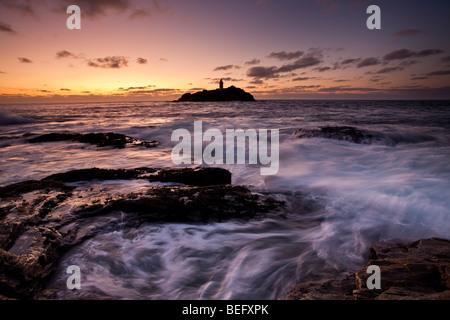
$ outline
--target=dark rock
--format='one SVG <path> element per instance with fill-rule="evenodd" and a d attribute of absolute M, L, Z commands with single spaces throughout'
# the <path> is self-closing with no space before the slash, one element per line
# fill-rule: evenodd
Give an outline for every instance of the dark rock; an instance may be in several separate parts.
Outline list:
<path fill-rule="evenodd" d="M 313 280 L 298 284 L 289 293 L 286 298 L 295 300 L 302 299 L 336 299 L 371 300 L 375 299 L 392 300 L 406 299 L 411 300 L 427 300 L 431 299 L 438 300 L 450 300 L 450 240 L 432 238 L 415 241 L 411 243 L 387 242 L 377 243 L 370 246 L 370 261 L 353 275 L 348 275 L 343 278 L 332 277 L 318 281 Z M 367 274 L 367 268 L 371 265 L 379 266 L 381 271 L 381 289 L 368 289 L 366 283 L 371 274 Z"/>
<path fill-rule="evenodd" d="M 110 169 L 91 168 L 85 169 L 74 170 L 63 173 L 54 174 L 44 178 L 42 181 L 50 181 L 73 182 L 81 181 L 102 180 L 120 180 L 136 179 L 143 178 L 143 175 L 157 171 L 156 169 L 147 168 L 127 169 Z"/>
<path fill-rule="evenodd" d="M 436 238 L 430 238 L 406 244 L 395 242 L 389 242 L 373 244 L 370 248 L 370 261 L 355 274 L 357 291 L 354 294 L 356 298 L 393 299 L 432 299 L 446 296 L 450 298 L 450 241 Z M 371 275 L 366 273 L 368 265 L 376 265 L 380 267 L 381 271 L 381 290 L 369 290 L 366 286 L 367 278 Z"/>
<path fill-rule="evenodd" d="M 294 288 L 292 288 L 286 297 L 286 300 L 354 300 L 352 294 L 355 289 L 355 284 L 354 275 L 344 275 L 344 276 L 319 280 L 308 281 L 304 283 L 297 284 Z"/>
<path fill-rule="evenodd" d="M 28 132 L 24 134 L 23 133 L 22 137 L 27 138 L 27 137 L 36 136 L 37 134 L 30 132 Z"/>
<path fill-rule="evenodd" d="M 25 193 L 32 192 L 38 190 L 53 190 L 70 191 L 74 189 L 74 187 L 68 186 L 58 181 L 51 180 L 47 180 L 43 179 L 44 180 L 30 180 L 17 183 L 6 186 L 0 188 L 0 198 L 16 197 L 21 195 Z"/>
<path fill-rule="evenodd" d="M 226 221 L 232 219 L 247 219 L 254 218 L 259 214 L 266 213 L 279 207 L 281 202 L 269 201 L 251 193 L 246 187 L 238 186 L 223 185 L 212 187 L 186 187 L 182 186 L 160 187 L 149 189 L 146 195 L 134 199 L 124 198 L 112 201 L 105 206 L 96 206 L 85 208 L 75 214 L 81 217 L 102 215 L 116 211 L 131 213 L 127 218 L 130 223 L 155 222 L 194 222 L 198 223 Z"/>
<path fill-rule="evenodd" d="M 95 168 L 74 170 L 49 176 L 41 180 L 44 182 L 51 181 L 70 182 L 99 180 L 110 180 L 145 179 L 152 181 L 182 183 L 187 185 L 204 186 L 210 185 L 231 184 L 231 173 L 227 170 L 219 168 L 203 167 L 202 168 L 162 169 L 147 168 L 125 169 L 103 169 Z M 2 193 L 0 188 L 0 198 Z M 20 183 L 26 185 L 28 183 Z"/>
<path fill-rule="evenodd" d="M 31 143 L 52 142 L 75 140 L 79 139 L 82 135 L 81 134 L 71 133 L 50 133 L 48 134 L 44 134 L 30 139 L 27 141 Z"/>
<path fill-rule="evenodd" d="M 382 135 L 378 133 L 372 133 L 365 130 L 359 129 L 354 127 L 346 126 L 323 126 L 316 129 L 301 129 L 297 130 L 293 133 L 294 137 L 301 138 L 316 138 L 314 137 L 322 138 L 340 140 L 346 141 L 359 144 L 371 144 L 374 142 L 381 142 L 392 146 L 392 141 L 391 141 Z"/>
<path fill-rule="evenodd" d="M 36 299 L 45 287 L 63 254 L 75 246 L 100 233 L 119 228 L 133 228 L 144 222 L 171 222 L 204 223 L 225 221 L 231 219 L 245 220 L 263 217 L 268 214 L 283 213 L 283 203 L 261 195 L 254 195 L 247 187 L 230 185 L 232 175 L 226 170 L 214 168 L 180 169 L 181 170 L 144 168 L 111 170 L 92 168 L 51 175 L 41 180 L 26 181 L 1 188 L 0 191 L 6 205 L 2 205 L 0 215 L 0 299 Z M 134 193 L 120 194 L 113 190 L 111 195 L 105 186 L 85 185 L 75 187 L 66 185 L 65 182 L 87 181 L 95 179 L 107 180 L 118 179 L 149 179 L 150 176 L 152 181 L 161 180 L 168 182 L 183 182 L 187 186 L 157 186 L 143 189 Z"/>
<path fill-rule="evenodd" d="M 214 90 L 205 90 L 194 93 L 193 94 L 189 93 L 183 94 L 177 101 L 197 102 L 218 101 L 255 101 L 254 97 L 249 93 L 246 92 L 242 89 L 234 86 L 230 86 L 230 87 L 222 90 L 218 89 Z"/>
<path fill-rule="evenodd" d="M 188 168 L 178 169 L 167 169 L 159 171 L 156 175 L 149 176 L 149 181 L 173 182 L 177 182 L 189 185 L 203 186 L 210 185 L 231 184 L 231 174 L 228 170 L 217 168 L 204 167 L 202 168 L 198 168 L 192 169 Z"/>
<path fill-rule="evenodd" d="M 106 133 L 89 133 L 85 134 L 71 133 L 51 133 L 38 136 L 27 140 L 30 143 L 52 142 L 61 141 L 76 141 L 84 143 L 94 144 L 100 147 L 111 146 L 117 148 L 123 148 L 129 145 L 143 146 L 149 148 L 156 147 L 159 143 L 156 141 L 148 141 L 137 139 L 121 134 L 110 132 Z"/>
<path fill-rule="evenodd" d="M 30 227 L 16 239 L 14 246 L 7 251 L 0 249 L 0 294 L 12 298 L 25 299 L 29 299 L 38 291 L 43 289 L 50 276 L 56 267 L 56 263 L 60 256 L 58 249 L 61 243 L 61 236 L 57 231 L 52 228 L 38 227 Z"/>

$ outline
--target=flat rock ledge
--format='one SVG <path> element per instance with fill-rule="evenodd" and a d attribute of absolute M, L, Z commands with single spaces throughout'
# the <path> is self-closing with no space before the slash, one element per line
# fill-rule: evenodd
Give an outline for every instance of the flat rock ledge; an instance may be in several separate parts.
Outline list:
<path fill-rule="evenodd" d="M 394 241 L 375 243 L 370 246 L 370 254 L 368 263 L 354 274 L 349 274 L 333 278 L 314 280 L 299 284 L 292 288 L 285 298 L 289 300 L 450 300 L 450 241 L 445 239 L 431 238 L 408 243 L 403 243 Z M 381 271 L 381 289 L 367 289 L 367 280 L 372 274 L 366 272 L 370 265 L 379 266 Z"/>
<path fill-rule="evenodd" d="M 127 146 L 138 146 L 148 148 L 153 148 L 159 145 L 159 142 L 155 140 L 149 141 L 134 138 L 118 133 L 109 132 L 105 133 L 88 133 L 84 134 L 78 133 L 49 133 L 40 135 L 27 139 L 27 142 L 32 143 L 54 142 L 67 141 L 72 141 L 96 145 L 98 147 L 103 147 L 124 148 Z M 26 134 L 26 137 L 33 136 L 35 134 Z"/>
<path fill-rule="evenodd" d="M 115 170 L 92 168 L 66 172 L 52 175 L 40 180 L 25 181 L 6 186 L 0 188 L 0 299 L 39 299 L 63 254 L 76 245 L 102 232 L 127 228 L 136 228 L 143 223 L 155 223 L 176 222 L 200 224 L 226 221 L 232 219 L 243 221 L 260 218 L 278 211 L 282 217 L 284 203 L 266 196 L 252 193 L 247 187 L 231 185 L 231 173 L 224 169 L 212 168 L 159 169 L 151 168 L 123 169 Z M 121 185 L 121 180 L 143 180 L 144 186 L 132 192 L 122 194 L 112 187 L 102 184 L 101 180 L 118 180 L 116 184 Z"/>

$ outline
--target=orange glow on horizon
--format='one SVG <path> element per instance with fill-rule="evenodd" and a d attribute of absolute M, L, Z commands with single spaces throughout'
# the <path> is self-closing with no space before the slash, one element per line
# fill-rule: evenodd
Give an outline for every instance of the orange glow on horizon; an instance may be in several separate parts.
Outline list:
<path fill-rule="evenodd" d="M 0 3 L 0 20 L 6 27 L 0 30 L 0 103 L 12 103 L 34 101 L 83 100 L 102 99 L 106 101 L 119 99 L 158 100 L 172 100 L 191 90 L 217 88 L 219 79 L 223 78 L 226 86 L 235 85 L 253 94 L 256 98 L 275 99 L 361 99 L 450 98 L 449 82 L 450 78 L 448 31 L 440 27 L 447 20 L 434 17 L 437 26 L 408 37 L 394 37 L 399 28 L 392 20 L 377 31 L 368 31 L 364 24 L 356 26 L 367 15 L 360 7 L 342 8 L 339 14 L 325 15 L 317 9 L 315 1 L 305 2 L 299 12 L 299 2 L 286 2 L 285 8 L 270 2 L 264 6 L 253 3 L 231 1 L 226 5 L 219 2 L 209 2 L 201 6 L 193 6 L 186 1 L 154 7 L 150 14 L 133 15 L 132 6 L 123 11 L 113 10 L 103 2 L 96 3 L 99 14 L 92 16 L 82 15 L 82 30 L 68 30 L 66 26 L 67 13 L 52 7 L 53 1 L 41 6 L 32 3 L 33 15 Z M 405 21 L 417 22 L 417 13 L 402 12 Z M 145 1 L 135 0 L 137 5 L 149 5 Z M 382 7 L 397 5 L 387 1 Z"/>

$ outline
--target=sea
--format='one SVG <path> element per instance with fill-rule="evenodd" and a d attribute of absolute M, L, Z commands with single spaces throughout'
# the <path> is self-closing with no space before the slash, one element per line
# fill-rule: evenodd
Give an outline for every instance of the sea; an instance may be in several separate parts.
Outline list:
<path fill-rule="evenodd" d="M 204 130 L 217 129 L 224 133 L 227 129 L 279 129 L 279 171 L 273 175 L 262 175 L 258 164 L 223 164 L 201 165 L 225 168 L 231 172 L 233 185 L 245 185 L 253 192 L 284 201 L 286 214 L 247 221 L 231 221 L 205 224 L 149 223 L 129 231 L 121 227 L 107 229 L 66 252 L 48 286 L 56 290 L 58 299 L 240 299 L 283 299 L 295 283 L 355 272 L 368 262 L 370 243 L 389 240 L 410 241 L 431 237 L 450 238 L 450 101 L 319 101 L 268 100 L 252 102 L 133 102 L 0 105 L 0 186 L 31 179 L 40 179 L 55 173 L 84 168 L 135 168 L 142 167 L 169 168 L 182 167 L 173 163 L 170 152 L 177 143 L 170 138 L 175 129 L 193 130 L 195 121 L 202 121 Z M 114 132 L 145 140 L 156 140 L 161 143 L 155 148 L 130 147 L 118 149 L 65 141 L 31 144 L 26 141 L 32 135 L 52 132 L 88 133 L 97 132 Z M 349 126 L 375 134 L 379 139 L 358 143 L 326 137 L 297 137 L 294 132 L 300 129 L 314 129 L 322 126 Z M 150 186 L 144 181 L 94 181 L 105 188 L 129 193 Z M 81 290 L 68 290 L 65 286 L 68 265 L 79 265 L 82 275 Z"/>

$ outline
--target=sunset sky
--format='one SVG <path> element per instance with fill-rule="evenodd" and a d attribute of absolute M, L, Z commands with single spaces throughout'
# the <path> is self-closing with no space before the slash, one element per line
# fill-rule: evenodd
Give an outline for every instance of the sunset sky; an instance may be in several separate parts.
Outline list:
<path fill-rule="evenodd" d="M 256 99 L 450 99 L 450 0 L 417 1 L 294 0 L 152 0 L 148 1 L 134 0 L 93 1 L 85 0 L 0 0 L 0 103 L 173 100 L 185 92 L 217 88 L 220 77 L 224 79 L 225 86 L 235 85 L 253 94 Z M 381 9 L 381 30 L 370 30 L 366 27 L 367 7 L 376 3 Z M 81 8 L 81 30 L 70 30 L 66 27 L 67 7 L 74 4 Z"/>

